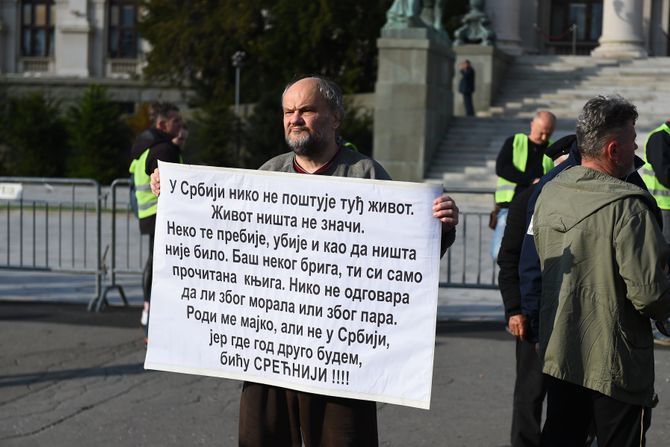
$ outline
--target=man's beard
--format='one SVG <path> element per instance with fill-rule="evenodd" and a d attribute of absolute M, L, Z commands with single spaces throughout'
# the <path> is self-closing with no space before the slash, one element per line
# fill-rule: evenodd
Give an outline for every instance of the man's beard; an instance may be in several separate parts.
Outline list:
<path fill-rule="evenodd" d="M 317 133 L 312 133 L 306 130 L 297 135 L 294 135 L 290 132 L 285 138 L 286 143 L 293 152 L 298 155 L 312 155 L 319 152 L 322 141 L 321 136 Z"/>

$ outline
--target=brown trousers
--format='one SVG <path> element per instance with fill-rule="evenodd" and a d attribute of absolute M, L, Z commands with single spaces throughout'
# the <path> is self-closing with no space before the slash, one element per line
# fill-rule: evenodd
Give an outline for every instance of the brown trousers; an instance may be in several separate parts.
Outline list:
<path fill-rule="evenodd" d="M 319 446 L 328 447 L 374 447 L 378 446 L 376 402 L 341 398 L 305 393 L 256 383 L 244 382 L 240 404 L 239 443 L 240 447 L 262 447 L 266 446 L 279 447 L 315 447 Z"/>

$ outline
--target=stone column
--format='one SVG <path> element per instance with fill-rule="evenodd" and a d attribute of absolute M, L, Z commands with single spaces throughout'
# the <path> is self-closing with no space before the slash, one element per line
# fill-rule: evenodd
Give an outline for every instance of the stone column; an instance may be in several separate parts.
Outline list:
<path fill-rule="evenodd" d="M 592 51 L 591 56 L 611 58 L 624 58 L 647 57 L 647 52 L 644 46 L 643 27 L 642 18 L 643 10 L 640 0 L 603 0 L 603 31 L 599 41 L 599 46 Z"/>
<path fill-rule="evenodd" d="M 90 73 L 90 37 L 91 27 L 88 20 L 88 9 L 86 0 L 71 0 L 56 3 L 57 13 L 57 20 L 55 32 L 55 75 L 82 77 L 88 77 Z"/>
<path fill-rule="evenodd" d="M 496 47 L 509 55 L 517 56 L 523 54 L 523 48 L 521 44 L 520 31 L 520 21 L 521 11 L 520 0 L 512 0 L 502 1 L 496 0 L 486 2 L 486 11 L 496 35 Z"/>
<path fill-rule="evenodd" d="M 424 178 L 425 170 L 441 140 L 453 113 L 453 97 L 451 85 L 453 76 L 453 54 L 447 37 L 431 28 L 410 28 L 406 29 L 384 29 L 377 43 L 379 50 L 379 64 L 375 95 L 373 157 L 382 164 L 394 180 L 422 182 Z"/>

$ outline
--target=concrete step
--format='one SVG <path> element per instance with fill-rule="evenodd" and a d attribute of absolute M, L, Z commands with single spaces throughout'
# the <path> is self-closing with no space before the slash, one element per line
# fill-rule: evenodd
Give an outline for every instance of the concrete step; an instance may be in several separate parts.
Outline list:
<path fill-rule="evenodd" d="M 574 132 L 576 118 L 587 100 L 596 95 L 618 93 L 636 104 L 640 115 L 636 127 L 638 134 L 637 142 L 641 147 L 646 137 L 647 133 L 667 118 L 670 99 L 670 57 L 636 59 L 621 61 L 580 56 L 554 56 L 542 55 L 517 58 L 507 72 L 501 87 L 501 93 L 489 110 L 477 111 L 477 118 L 454 118 L 430 165 L 430 170 L 425 176 L 435 182 L 442 181 L 446 187 L 465 188 L 495 188 L 495 160 L 499 150 L 506 138 L 516 132 L 527 132 L 529 122 L 538 110 L 547 109 L 555 113 L 559 118 L 553 140 Z"/>

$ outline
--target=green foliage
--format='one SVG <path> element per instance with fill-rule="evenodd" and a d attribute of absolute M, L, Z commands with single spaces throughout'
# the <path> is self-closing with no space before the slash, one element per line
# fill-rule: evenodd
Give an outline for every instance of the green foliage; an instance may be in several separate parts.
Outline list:
<path fill-rule="evenodd" d="M 236 132 L 235 134 L 236 119 L 229 107 L 221 103 L 208 103 L 198 110 L 189 126 L 191 137 L 187 146 L 197 148 L 197 152 L 184 154 L 191 162 L 208 165 L 230 167 L 244 167 L 238 162 Z"/>
<path fill-rule="evenodd" d="M 360 153 L 368 156 L 372 156 L 373 142 L 373 117 L 371 112 L 346 101 L 345 104 L 345 118 L 341 125 L 340 134 L 348 141 L 354 144 Z"/>
<path fill-rule="evenodd" d="M 362 3 L 357 0 L 318 0 L 296 4 L 295 0 L 247 0 L 243 2 L 235 0 L 206 1 L 145 0 L 146 16 L 142 18 L 141 31 L 152 47 L 145 73 L 148 77 L 194 88 L 199 98 L 198 105 L 215 98 L 229 104 L 233 101 L 235 72 L 231 62 L 232 55 L 240 49 L 248 54 L 242 69 L 241 90 L 242 102 L 255 102 L 266 92 L 275 90 L 299 74 L 320 74 L 332 78 L 341 84 L 345 91 L 372 91 L 376 74 L 376 40 L 385 21 L 385 13 L 392 0 L 379 0 Z"/>
<path fill-rule="evenodd" d="M 281 109 L 281 90 L 276 90 L 263 94 L 255 106 L 254 111 L 245 124 L 244 155 L 245 167 L 252 168 L 258 168 L 267 160 L 288 150 L 284 141 L 283 123 Z"/>
<path fill-rule="evenodd" d="M 19 97 L 10 97 L 5 100 L 5 106 L 1 112 L 3 116 L 2 133 L 3 144 L 5 151 L 2 159 L 4 172 L 8 175 L 17 176 L 39 176 L 50 177 L 63 176 L 66 156 L 66 130 L 60 113 L 59 102 L 47 97 L 44 93 L 38 92 Z"/>
<path fill-rule="evenodd" d="M 66 173 L 68 177 L 93 178 L 104 184 L 110 183 L 114 179 L 127 175 L 127 155 L 130 144 L 130 128 L 122 118 L 119 109 L 109 98 L 106 89 L 100 86 L 94 85 L 87 89 L 77 103 L 69 108 L 66 115 L 66 124 L 71 152 L 68 160 Z"/>
<path fill-rule="evenodd" d="M 255 168 L 274 155 L 286 151 L 281 121 L 280 95 L 285 84 L 300 74 L 321 74 L 338 82 L 346 92 L 373 91 L 376 77 L 377 63 L 376 41 L 392 0 L 377 0 L 363 3 L 357 0 L 318 0 L 296 4 L 295 0 L 219 0 L 176 1 L 172 0 L 144 0 L 146 13 L 140 26 L 142 34 L 152 46 L 145 75 L 151 79 L 192 88 L 197 93 L 193 105 L 200 109 L 192 126 L 193 145 L 199 151 L 193 155 L 194 162 L 218 165 Z M 240 127 L 230 109 L 234 99 L 235 71 L 231 60 L 234 53 L 241 50 L 247 55 L 241 70 L 241 102 L 257 103 L 254 114 Z M 371 129 L 366 137 L 366 130 L 371 128 L 369 117 L 357 120 L 352 116 L 351 125 L 344 123 L 347 137 L 361 148 L 371 149 Z"/>

